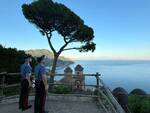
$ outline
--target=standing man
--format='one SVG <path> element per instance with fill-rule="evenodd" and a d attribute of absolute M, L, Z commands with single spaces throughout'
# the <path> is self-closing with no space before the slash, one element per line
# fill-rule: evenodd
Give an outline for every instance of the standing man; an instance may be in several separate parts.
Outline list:
<path fill-rule="evenodd" d="M 32 62 L 32 57 L 28 55 L 28 56 L 25 57 L 25 60 L 24 64 L 21 65 L 21 91 L 19 101 L 19 109 L 22 109 L 22 111 L 26 110 L 32 107 L 32 105 L 28 105 L 28 99 L 29 93 L 29 89 L 32 87 L 30 77 L 31 77 L 32 69 L 30 65 L 30 62 Z"/>
<path fill-rule="evenodd" d="M 46 74 L 46 70 L 44 66 L 45 62 L 45 57 L 44 55 L 38 58 L 37 59 L 38 64 L 35 69 L 35 76 L 36 80 L 35 85 L 36 91 L 35 98 L 34 109 L 34 113 L 48 113 L 48 111 L 45 111 L 45 107 L 46 95 L 48 92 L 48 82 Z"/>

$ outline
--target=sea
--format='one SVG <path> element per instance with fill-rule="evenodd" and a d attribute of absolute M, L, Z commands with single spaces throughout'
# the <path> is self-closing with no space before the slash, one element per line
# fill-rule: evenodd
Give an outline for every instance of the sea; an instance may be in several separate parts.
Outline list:
<path fill-rule="evenodd" d="M 149 94 L 150 94 L 150 61 L 142 60 L 78 60 L 73 62 L 75 62 L 75 63 L 68 66 L 71 67 L 74 71 L 74 69 L 77 64 L 80 64 L 84 69 L 84 73 L 87 74 L 96 74 L 97 72 L 102 75 L 100 77 L 107 86 L 112 90 L 118 87 L 121 87 L 125 89 L 129 93 L 134 89 L 138 88 L 143 90 Z M 85 82 L 87 84 L 89 84 L 96 85 L 96 81 L 95 77 L 86 77 Z M 56 73 L 63 73 L 64 69 L 60 69 L 56 71 L 58 72 Z"/>

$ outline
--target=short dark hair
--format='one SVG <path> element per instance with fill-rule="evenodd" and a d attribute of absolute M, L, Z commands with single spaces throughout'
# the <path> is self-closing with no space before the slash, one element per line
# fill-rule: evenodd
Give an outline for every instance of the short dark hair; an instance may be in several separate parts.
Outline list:
<path fill-rule="evenodd" d="M 45 55 L 40 56 L 42 57 L 37 57 L 37 62 L 40 63 L 45 57 Z"/>
<path fill-rule="evenodd" d="M 33 58 L 32 57 L 31 55 L 27 55 L 24 57 L 24 61 L 25 61 L 29 58 Z"/>

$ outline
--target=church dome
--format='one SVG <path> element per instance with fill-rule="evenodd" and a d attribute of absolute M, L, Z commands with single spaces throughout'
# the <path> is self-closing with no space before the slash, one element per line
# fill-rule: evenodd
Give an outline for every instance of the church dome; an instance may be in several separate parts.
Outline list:
<path fill-rule="evenodd" d="M 75 68 L 75 71 L 83 71 L 83 67 L 82 66 L 78 64 Z"/>
<path fill-rule="evenodd" d="M 68 67 L 63 71 L 67 73 L 72 73 L 74 71 L 69 67 Z"/>

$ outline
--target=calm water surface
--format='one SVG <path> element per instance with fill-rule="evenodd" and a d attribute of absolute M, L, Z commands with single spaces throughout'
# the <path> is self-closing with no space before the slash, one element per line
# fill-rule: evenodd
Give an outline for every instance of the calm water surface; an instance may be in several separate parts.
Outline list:
<path fill-rule="evenodd" d="M 109 88 L 113 90 L 114 88 L 118 87 L 122 87 L 126 89 L 129 92 L 134 89 L 136 88 L 140 88 L 144 90 L 148 93 L 150 93 L 150 61 L 128 61 L 110 60 L 99 60 L 95 61 L 75 61 L 75 63 L 69 66 L 73 69 L 78 64 L 82 65 L 84 68 L 84 73 L 90 74 L 88 73 L 94 73 L 98 72 L 102 74 L 101 78 Z M 95 78 L 91 77 L 86 77 L 86 84 L 95 84 L 96 82 Z M 58 73 L 63 73 L 63 68 L 62 70 L 58 70 Z"/>

